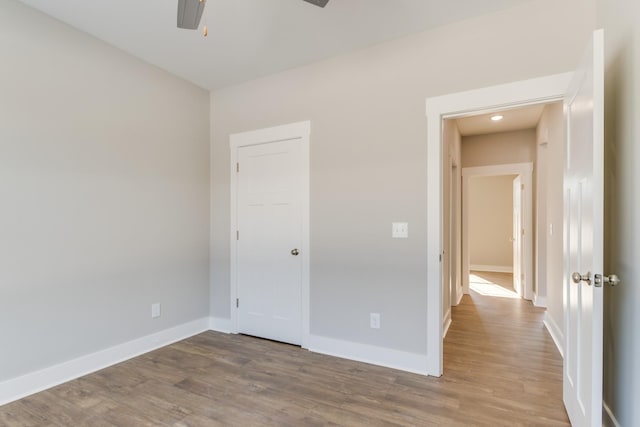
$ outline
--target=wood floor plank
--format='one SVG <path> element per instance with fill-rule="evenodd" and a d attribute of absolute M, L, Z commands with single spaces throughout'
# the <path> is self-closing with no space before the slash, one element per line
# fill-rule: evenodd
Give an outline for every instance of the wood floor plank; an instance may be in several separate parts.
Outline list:
<path fill-rule="evenodd" d="M 245 336 L 207 332 L 7 405 L 0 407 L 0 425 L 11 427 L 54 426 L 76 427 L 151 426 L 194 427 L 207 426 L 534 426 L 568 426 L 569 422 L 562 403 L 562 360 L 542 323 L 544 311 L 521 299 L 487 296 L 472 290 L 452 312 L 453 321 L 444 345 L 444 377 L 433 378 L 308 352 L 297 347 Z M 506 289 L 510 287 L 510 275 L 474 272 L 484 281 Z"/>

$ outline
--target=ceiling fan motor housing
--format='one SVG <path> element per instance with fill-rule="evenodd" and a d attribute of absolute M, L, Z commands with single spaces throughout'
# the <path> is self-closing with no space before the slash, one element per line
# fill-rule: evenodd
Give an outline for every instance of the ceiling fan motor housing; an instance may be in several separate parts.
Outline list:
<path fill-rule="evenodd" d="M 177 23 L 177 28 L 192 29 L 194 30 L 198 28 L 205 6 L 206 0 L 178 0 Z"/>
<path fill-rule="evenodd" d="M 190 29 L 194 30 L 198 28 L 202 17 L 206 1 L 207 0 L 178 0 L 177 21 L 177 28 Z M 323 8 L 326 6 L 329 0 L 303 0 L 309 3 Z"/>

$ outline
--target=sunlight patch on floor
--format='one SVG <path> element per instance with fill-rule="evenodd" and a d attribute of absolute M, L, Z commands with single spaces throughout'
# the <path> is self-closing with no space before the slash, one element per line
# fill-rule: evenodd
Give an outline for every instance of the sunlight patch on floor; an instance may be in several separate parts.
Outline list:
<path fill-rule="evenodd" d="M 519 299 L 519 295 L 515 291 L 507 289 L 499 285 L 480 277 L 470 273 L 469 280 L 469 284 L 472 291 L 476 292 L 481 295 L 486 296 Z"/>

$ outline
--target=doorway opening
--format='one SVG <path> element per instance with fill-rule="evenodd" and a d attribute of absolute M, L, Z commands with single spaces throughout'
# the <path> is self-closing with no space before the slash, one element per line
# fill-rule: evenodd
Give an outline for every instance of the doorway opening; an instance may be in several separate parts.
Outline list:
<path fill-rule="evenodd" d="M 466 180 L 468 189 L 464 192 L 467 196 L 464 206 L 468 214 L 462 216 L 467 220 L 462 229 L 467 231 L 463 236 L 465 252 L 468 260 L 469 280 L 469 289 L 474 291 L 474 283 L 470 275 L 482 272 L 507 274 L 511 279 L 510 289 L 520 295 L 524 295 L 524 270 L 523 238 L 526 233 L 520 232 L 524 227 L 524 210 L 522 193 L 524 188 L 522 175 L 493 175 L 491 176 L 473 176 Z"/>
<path fill-rule="evenodd" d="M 468 278 L 471 271 L 480 271 L 512 274 L 513 280 L 513 288 L 523 298 L 531 301 L 534 297 L 534 260 L 536 256 L 534 244 L 534 227 L 536 220 L 534 209 L 534 161 L 526 163 L 521 163 L 463 168 L 462 173 L 463 186 L 461 207 L 462 215 L 462 234 L 461 232 L 463 293 L 469 295 L 469 285 Z M 535 147 L 535 132 L 528 131 L 523 133 L 531 138 L 530 143 Z M 509 133 L 499 136 L 508 138 L 518 134 Z"/>
<path fill-rule="evenodd" d="M 462 134 L 452 119 L 456 120 L 472 117 L 479 119 L 484 115 L 504 114 L 524 107 L 545 105 L 562 101 L 572 74 L 567 73 L 427 99 L 428 141 L 428 191 L 431 196 L 428 209 L 427 224 L 429 235 L 440 236 L 440 239 L 430 239 L 427 245 L 428 291 L 428 346 L 429 360 L 428 373 L 439 377 L 443 372 L 443 341 L 445 332 L 452 322 L 451 307 L 464 297 L 465 271 L 462 267 L 462 218 L 456 214 L 451 215 L 452 207 L 459 203 L 456 212 L 462 212 L 462 168 L 488 165 L 470 165 L 464 163 L 462 146 Z M 530 239 L 534 246 L 532 252 L 538 254 L 537 261 L 547 260 L 548 254 L 541 255 L 539 243 L 548 241 L 547 231 L 555 227 L 552 238 L 560 240 L 560 255 L 556 257 L 561 260 L 562 248 L 562 233 L 558 229 L 563 217 L 560 212 L 560 222 L 533 224 Z M 545 265 L 540 266 L 534 261 L 528 289 L 533 288 L 532 300 L 539 305 L 546 304 L 546 272 L 536 275 Z M 562 151 L 563 125 L 560 118 L 560 132 L 540 128 L 540 133 L 536 132 L 535 155 L 551 140 L 560 140 L 559 147 Z M 502 160 L 492 164 L 529 163 L 525 160 L 507 161 L 500 157 L 508 151 L 502 149 L 488 150 L 479 142 L 475 147 L 483 154 L 489 154 Z M 537 174 L 532 173 L 531 193 L 535 200 L 543 200 L 534 186 L 537 182 Z M 534 204 L 536 222 L 544 216 L 537 215 L 541 206 Z M 563 335 L 551 333 L 555 341 L 560 344 Z M 454 128 L 451 139 L 447 139 L 447 128 Z M 562 319 L 562 307 L 560 302 L 558 319 Z M 538 234 L 544 232 L 545 239 L 540 240 Z M 562 200 L 555 205 L 561 210 Z M 455 201 L 450 200 L 453 188 Z M 503 143 L 503 148 L 509 145 L 508 141 Z M 562 288 L 558 292 L 562 301 Z M 559 172 L 561 180 L 562 172 L 561 166 Z M 560 199 L 563 191 L 560 185 Z M 554 143 L 554 151 L 559 145 Z"/>
<path fill-rule="evenodd" d="M 561 188 L 561 177 L 547 178 L 548 148 L 551 134 L 554 152 L 562 149 L 563 126 L 561 105 L 556 101 L 474 114 L 444 120 L 443 127 L 443 169 L 447 171 L 442 180 L 443 204 L 443 254 L 443 302 L 456 306 L 471 290 L 471 283 L 478 273 L 500 273 L 511 278 L 512 287 L 516 294 L 540 307 L 547 307 L 548 249 L 553 243 L 561 249 L 561 241 L 552 242 L 548 232 L 553 229 L 552 218 L 561 220 L 561 205 L 554 205 L 548 200 L 552 192 L 547 189 L 548 184 Z M 445 333 L 453 320 L 450 307 L 445 306 Z M 456 283 L 457 277 L 461 277 L 461 283 Z M 498 115 L 501 121 L 493 120 Z M 555 215 L 548 214 L 553 209 Z M 461 188 L 456 187 L 459 180 Z"/>

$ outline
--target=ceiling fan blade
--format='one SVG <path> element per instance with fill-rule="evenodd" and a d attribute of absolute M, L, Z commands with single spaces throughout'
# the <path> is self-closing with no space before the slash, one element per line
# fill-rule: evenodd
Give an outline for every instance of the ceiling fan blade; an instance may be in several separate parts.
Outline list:
<path fill-rule="evenodd" d="M 314 5 L 324 8 L 327 4 L 329 0 L 303 0 Z"/>
<path fill-rule="evenodd" d="M 199 25 L 203 12 L 205 6 L 206 0 L 178 0 L 177 21 L 177 27 L 185 29 L 197 29 Z"/>

